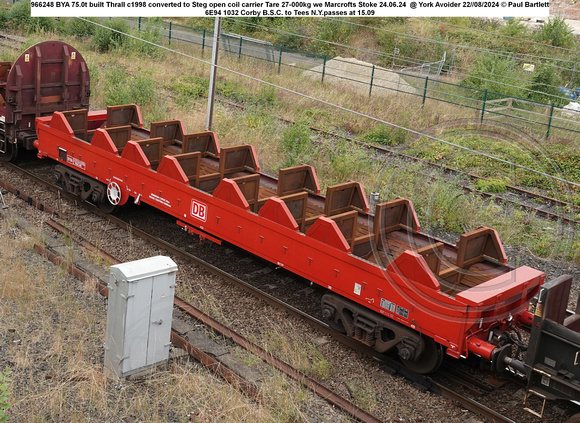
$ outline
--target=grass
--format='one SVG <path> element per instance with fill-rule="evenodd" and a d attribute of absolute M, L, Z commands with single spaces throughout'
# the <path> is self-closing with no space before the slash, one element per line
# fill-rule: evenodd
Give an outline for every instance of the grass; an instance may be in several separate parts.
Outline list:
<path fill-rule="evenodd" d="M 342 141 L 330 140 L 310 131 L 309 127 L 314 126 L 369 142 L 397 146 L 423 158 L 491 177 L 492 182 L 478 188 L 488 191 L 501 191 L 506 183 L 542 190 L 551 190 L 553 195 L 580 204 L 580 194 L 540 176 L 494 162 L 435 141 L 407 135 L 402 131 L 291 93 L 260 84 L 260 79 L 374 116 L 385 116 L 387 120 L 405 127 L 421 129 L 459 118 L 473 118 L 473 112 L 448 104 L 429 101 L 419 110 L 416 97 L 403 95 L 370 98 L 347 88 L 341 89 L 306 78 L 299 69 L 285 67 L 280 74 L 266 66 L 257 66 L 249 59 L 240 60 L 224 54 L 219 63 L 233 70 L 254 76 L 257 80 L 249 80 L 223 70 L 218 71 L 218 91 L 231 101 L 244 103 L 246 110 L 239 110 L 216 104 L 214 126 L 222 146 L 246 143 L 254 145 L 263 171 L 273 175 L 282 167 L 303 163 L 315 166 L 323 193 L 327 186 L 350 180 L 360 181 L 367 192 L 380 191 L 383 201 L 399 196 L 413 199 L 424 229 L 432 228 L 461 233 L 483 224 L 497 228 L 504 243 L 522 247 L 542 256 L 563 258 L 578 262 L 580 258 L 575 233 L 564 235 L 559 231 L 545 231 L 546 222 L 531 217 L 519 218 L 519 211 L 506 208 L 499 214 L 475 197 L 468 196 L 437 174 L 434 181 L 421 175 L 432 173 L 418 165 L 396 168 L 363 148 Z M 209 66 L 182 56 L 167 54 L 165 60 L 140 60 L 129 50 L 118 47 L 105 56 L 77 39 L 64 40 L 78 47 L 89 64 L 92 78 L 92 107 L 100 109 L 111 102 L 141 102 L 145 122 L 175 118 L 183 120 L 187 131 L 202 130 L 205 125 L 206 99 L 200 96 L 207 85 Z M 540 145 L 514 141 L 506 142 L 510 134 L 491 137 L 480 135 L 467 136 L 469 129 L 438 132 L 438 137 L 549 173 L 561 171 L 560 176 L 580 182 L 580 158 L 571 141 L 554 137 Z M 179 46 L 190 55 L 200 57 L 200 49 L 190 46 Z M 290 126 L 280 121 L 278 117 L 299 122 Z M 538 237 L 526 236 L 531 228 L 540 232 Z"/>
<path fill-rule="evenodd" d="M 6 345 L 6 353 L 0 359 L 0 370 L 8 363 L 13 375 L 9 411 L 16 421 L 54 420 L 83 421 L 89 416 L 97 420 L 131 420 L 164 421 L 168 419 L 202 421 L 305 421 L 304 404 L 311 400 L 308 393 L 275 372 L 262 386 L 269 399 L 267 404 L 259 405 L 250 402 L 233 389 L 190 362 L 176 363 L 145 381 L 119 383 L 105 378 L 102 369 L 102 353 L 104 312 L 102 300 L 87 286 L 76 287 L 73 294 L 61 282 L 75 283 L 62 273 L 45 276 L 34 271 L 17 251 L 31 249 L 31 239 L 13 239 L 10 226 L 3 222 L 0 250 L 11 279 L 0 282 L 1 333 L 13 329 L 21 340 L 19 344 Z M 412 198 L 424 229 L 438 229 L 460 233 L 483 224 L 497 229 L 504 243 L 523 247 L 538 255 L 580 261 L 580 237 L 518 209 L 502 208 L 475 197 L 467 196 L 451 182 L 419 163 L 402 168 L 394 166 L 384 159 L 348 142 L 327 139 L 311 132 L 307 127 L 314 125 L 339 133 L 358 136 L 373 142 L 417 148 L 417 152 L 441 161 L 448 160 L 495 175 L 500 171 L 489 163 L 461 155 L 441 145 L 414 145 L 412 139 L 389 127 L 310 100 L 220 71 L 221 95 L 249 106 L 244 112 L 217 105 L 214 123 L 222 146 L 248 142 L 255 146 L 264 171 L 274 174 L 281 167 L 302 162 L 315 166 L 322 188 L 351 179 L 361 181 L 367 192 L 378 191 L 384 201 L 399 196 Z M 175 55 L 168 55 L 165 61 L 142 61 L 122 48 L 104 56 L 77 39 L 64 39 L 80 49 L 89 64 L 92 78 L 92 108 L 102 108 L 112 100 L 126 102 L 141 100 L 145 122 L 175 118 L 182 119 L 188 131 L 202 130 L 205 119 L 205 100 L 201 96 L 209 66 Z M 416 100 L 402 96 L 381 98 L 364 96 L 348 90 L 340 91 L 302 77 L 299 71 L 286 68 L 280 77 L 260 68 L 256 69 L 252 62 L 224 57 L 221 63 L 231 68 L 375 116 L 384 116 L 403 127 L 422 128 L 460 117 L 471 117 L 452 105 L 428 104 L 418 110 Z M 333 370 L 316 346 L 303 339 L 289 339 L 285 330 L 271 330 L 260 341 L 266 349 L 274 351 L 304 371 L 321 379 L 329 378 Z M 533 150 L 514 145 L 496 145 L 483 138 L 479 141 L 492 151 L 525 160 L 534 159 Z M 201 291 L 189 294 L 192 300 L 205 299 L 200 308 L 228 323 L 228 316 L 216 298 Z M 377 401 L 367 383 L 357 382 L 350 387 L 353 397 L 362 405 L 371 409 L 377 407 Z M 545 148 L 551 156 L 560 152 L 560 161 L 574 171 L 575 155 L 565 158 L 567 152 L 551 141 Z M 284 124 L 276 118 L 282 117 L 299 122 L 295 127 Z M 501 169 L 509 177 L 513 176 L 509 169 Z M 139 91 L 129 87 L 134 82 Z"/>
<path fill-rule="evenodd" d="M 148 377 L 136 381 L 110 379 L 103 368 L 106 309 L 103 299 L 96 292 L 92 283 L 84 284 L 62 272 L 60 268 L 51 265 L 31 250 L 36 238 L 23 233 L 7 220 L 0 220 L 0 258 L 9 277 L 0 280 L 0 335 L 0 347 L 3 353 L 0 357 L 1 374 L 11 377 L 0 384 L 0 405 L 7 403 L 7 415 L 11 421 L 25 422 L 54 421 L 80 422 L 91 421 L 139 421 L 156 422 L 179 421 L 218 422 L 270 422 L 307 420 L 309 405 L 316 400 L 311 393 L 276 372 L 263 380 L 261 390 L 267 399 L 263 405 L 255 403 L 196 363 L 188 360 L 175 360 Z M 305 350 L 311 357 L 316 369 L 324 369 L 323 360 L 312 348 L 306 346 Z"/>

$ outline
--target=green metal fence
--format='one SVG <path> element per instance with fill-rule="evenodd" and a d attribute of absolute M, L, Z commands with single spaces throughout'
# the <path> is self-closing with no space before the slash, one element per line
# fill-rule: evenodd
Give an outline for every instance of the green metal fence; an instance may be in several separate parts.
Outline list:
<path fill-rule="evenodd" d="M 295 50 L 235 34 L 222 34 L 222 48 L 228 53 L 239 57 L 246 57 L 264 61 L 273 67 L 277 72 L 281 72 L 283 66 L 303 71 L 325 83 L 334 78 L 357 87 L 370 95 L 391 94 L 403 94 L 410 98 L 416 98 L 421 106 L 434 101 L 450 104 L 472 111 L 474 116 L 482 121 L 491 119 L 498 120 L 532 133 L 537 137 L 547 138 L 557 130 L 561 136 L 569 136 L 576 140 L 580 132 L 580 114 L 568 111 L 553 104 L 541 103 L 519 98 L 506 97 L 500 93 L 490 92 L 444 81 L 436 77 L 406 73 L 360 62 L 352 62 L 348 59 L 332 58 L 311 52 Z M 157 21 L 156 28 L 171 46 L 176 43 L 200 45 L 203 55 L 207 49 L 212 49 L 213 31 L 185 26 L 169 22 Z M 144 31 L 149 24 L 145 19 L 139 18 L 128 21 L 140 31 Z M 349 65 L 345 72 L 343 65 Z"/>

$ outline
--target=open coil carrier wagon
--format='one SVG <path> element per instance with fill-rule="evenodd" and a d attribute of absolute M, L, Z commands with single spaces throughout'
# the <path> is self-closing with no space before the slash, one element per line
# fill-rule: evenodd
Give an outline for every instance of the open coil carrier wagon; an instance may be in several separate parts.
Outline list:
<path fill-rule="evenodd" d="M 111 106 L 104 111 L 73 110 L 36 118 L 38 156 L 58 161 L 56 179 L 67 190 L 110 209 L 133 199 L 135 203 L 145 202 L 177 218 L 177 223 L 190 232 L 216 242 L 227 241 L 328 289 L 322 301 L 322 315 L 329 324 L 381 352 L 395 347 L 407 366 L 418 372 L 430 372 L 439 366 L 444 352 L 456 358 L 476 354 L 500 367 L 512 348 L 501 334 L 520 322 L 530 323 L 533 316 L 527 310 L 530 299 L 536 294 L 544 280 L 543 272 L 525 266 L 514 268 L 507 266 L 504 251 L 496 231 L 483 227 L 462 235 L 455 246 L 423 235 L 411 201 L 400 198 L 378 204 L 374 214 L 369 214 L 367 200 L 361 185 L 354 181 L 327 187 L 326 196 L 321 196 L 314 168 L 303 165 L 280 170 L 278 179 L 262 174 L 253 147 L 247 144 L 220 148 L 214 132 L 186 133 L 181 121 L 152 122 L 150 131 L 143 130 L 139 109 L 136 105 Z"/>

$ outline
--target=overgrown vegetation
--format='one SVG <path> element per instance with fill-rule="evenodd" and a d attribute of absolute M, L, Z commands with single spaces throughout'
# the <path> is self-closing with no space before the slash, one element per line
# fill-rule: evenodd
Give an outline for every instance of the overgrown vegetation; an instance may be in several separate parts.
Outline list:
<path fill-rule="evenodd" d="M 308 126 L 315 125 L 371 143 L 396 146 L 426 159 L 476 172 L 491 178 L 477 183 L 477 188 L 489 192 L 503 192 L 507 183 L 547 189 L 580 204 L 580 195 L 548 179 L 457 150 L 448 145 L 425 139 L 415 140 L 403 130 L 375 123 L 280 91 L 220 72 L 218 94 L 248 107 L 243 111 L 217 105 L 215 127 L 222 146 L 246 142 L 255 146 L 264 171 L 274 174 L 280 168 L 305 163 L 315 167 L 323 193 L 327 186 L 353 179 L 361 182 L 367 192 L 378 191 L 383 201 L 400 196 L 412 199 L 423 228 L 462 233 L 481 225 L 496 228 L 504 244 L 523 247 L 539 256 L 580 261 L 580 236 L 518 209 L 497 206 L 476 196 L 467 195 L 452 181 L 421 163 L 399 166 L 359 145 L 345 140 L 339 141 L 313 133 Z M 2 243 L 2 260 L 11 266 L 4 271 L 25 276 L 0 283 L 4 312 L 11 320 L 3 320 L 0 325 L 21 324 L 19 331 L 30 334 L 30 345 L 41 338 L 38 327 L 25 322 L 42 321 L 38 305 L 45 306 L 59 324 L 49 325 L 55 337 L 41 347 L 49 352 L 37 361 L 28 348 L 19 348 L 10 352 L 19 374 L 31 375 L 34 364 L 40 362 L 55 375 L 47 391 L 43 389 L 46 380 L 20 380 L 33 388 L 32 397 L 15 402 L 18 415 L 36 415 L 45 420 L 84 419 L 87 412 L 95 418 L 118 418 L 121 410 L 132 409 L 137 419 L 162 422 L 170 412 L 201 421 L 220 418 L 229 409 L 235 421 L 304 421 L 301 408 L 306 393 L 275 374 L 262 388 L 276 394 L 271 409 L 258 408 L 202 372 L 193 373 L 189 367 L 177 365 L 157 377 L 147 381 L 145 394 L 137 382 L 118 387 L 102 376 L 102 365 L 96 365 L 82 341 L 88 334 L 78 332 L 78 325 L 69 326 L 60 318 L 65 315 L 91 326 L 102 320 L 101 300 L 93 300 L 89 310 L 78 305 L 72 296 L 59 295 L 56 286 L 36 274 L 13 254 L 14 249 Z M 167 55 L 167 63 L 142 58 L 144 54 L 154 58 L 157 53 L 148 43 L 131 45 L 134 41 L 116 37 L 106 28 L 96 40 L 94 25 L 72 18 L 56 28 L 64 36 L 71 37 L 89 63 L 93 92 L 93 105 L 136 103 L 141 106 L 146 120 L 183 119 L 189 131 L 199 130 L 205 116 L 206 73 L 201 65 Z M 304 78 L 297 70 L 288 70 L 278 77 L 270 72 L 264 77 L 256 63 L 224 58 L 221 64 L 278 84 L 284 83 L 293 88 L 414 129 L 429 127 L 451 119 L 473 117 L 461 109 L 435 103 L 419 108 L 405 97 L 369 97 L 346 90 L 336 90 Z M 510 143 L 488 136 L 472 135 L 467 126 L 458 133 L 451 131 L 437 134 L 450 141 L 575 181 L 580 181 L 580 156 L 573 140 L 552 139 L 537 145 Z M 334 369 L 313 345 L 280 339 L 280 331 L 266 334 L 271 349 L 282 350 L 303 370 L 322 379 L 328 378 Z M 457 18 L 437 26 L 439 40 L 457 39 L 480 43 L 478 37 L 451 25 L 463 24 L 515 34 L 526 31 L 516 20 L 507 27 L 494 27 L 491 22 Z M 357 382 L 349 387 L 354 398 L 370 410 L 378 405 L 370 386 Z M 359 21 L 372 25 L 397 25 L 402 29 L 416 30 L 414 21 L 407 18 Z M 82 397 L 88 408 L 66 410 L 71 395 Z M 294 32 L 301 19 L 271 21 Z M 217 315 L 227 315 L 214 297 L 205 306 Z M 516 67 L 509 59 L 499 65 L 489 58 L 492 67 L 498 65 L 507 74 Z M 544 75 L 531 78 L 532 83 L 542 84 L 550 78 L 550 67 Z M 48 299 L 42 301 L 31 284 L 48 290 Z M 409 42 L 407 51 L 426 56 L 425 49 L 415 49 Z M 296 45 L 308 44 L 305 39 L 294 36 Z M 283 124 L 278 117 L 294 120 L 297 124 Z M 158 33 L 152 28 L 148 39 L 156 40 Z M 24 308 L 18 314 L 14 314 L 15 304 Z M 350 40 L 358 34 L 351 33 L 343 36 Z M 101 348 L 102 339 L 90 348 Z"/>
<path fill-rule="evenodd" d="M 12 394 L 9 390 L 9 386 L 12 380 L 10 376 L 12 372 L 9 367 L 6 367 L 4 371 L 0 371 L 0 423 L 4 422 L 8 420 L 7 410 L 10 406 L 9 401 L 9 396 Z"/>
<path fill-rule="evenodd" d="M 267 399 L 262 403 L 256 403 L 194 362 L 183 358 L 174 360 L 147 377 L 135 380 L 118 380 L 105 376 L 102 359 L 106 316 L 106 305 L 90 280 L 84 283 L 68 275 L 66 269 L 51 265 L 30 249 L 37 236 L 26 234 L 3 218 L 0 222 L 0 258 L 9 277 L 0 279 L 0 333 L 5 334 L 0 340 L 0 421 L 117 421 L 125 419 L 151 422 L 186 421 L 276 422 L 281 421 L 303 421 L 316 398 L 302 387 L 277 372 L 261 381 L 260 392 Z M 272 350 L 284 345 L 286 357 L 311 374 L 324 378 L 333 370 L 315 346 L 304 339 L 286 339 L 291 332 L 300 338 L 299 331 L 281 329 L 272 333 Z M 205 298 L 196 287 L 193 304 Z M 216 299 L 200 308 L 205 309 L 224 303 Z M 188 286 L 184 281 L 179 281 L 178 288 Z M 5 367 L 10 362 L 10 370 Z"/>
<path fill-rule="evenodd" d="M 156 83 L 152 76 L 142 72 L 132 75 L 126 72 L 126 70 L 113 66 L 106 69 L 106 72 L 103 78 L 107 81 L 103 86 L 103 92 L 106 104 L 130 104 L 132 103 L 140 105 L 150 121 L 155 121 L 164 120 L 166 113 L 165 104 L 159 96 Z"/>
<path fill-rule="evenodd" d="M 361 139 L 366 142 L 374 144 L 381 144 L 390 146 L 394 146 L 404 144 L 407 135 L 406 131 L 400 128 L 394 128 L 383 124 L 379 124 L 373 129 L 372 129 L 362 136 Z"/>
<path fill-rule="evenodd" d="M 384 160 L 347 141 L 332 141 L 309 131 L 312 125 L 366 142 L 405 149 L 425 159 L 468 170 L 491 177 L 490 183 L 479 182 L 478 189 L 501 192 L 506 183 L 526 185 L 532 189 L 549 189 L 554 196 L 564 196 L 580 204 L 580 196 L 574 191 L 568 192 L 559 184 L 538 175 L 498 164 L 489 159 L 467 154 L 450 146 L 409 135 L 402 129 L 376 124 L 365 119 L 278 91 L 273 87 L 252 82 L 221 72 L 216 89 L 220 96 L 248 107 L 245 111 L 233 112 L 225 108 L 216 108 L 215 128 L 222 143 L 253 143 L 262 162 L 262 169 L 274 173 L 280 168 L 303 163 L 315 165 L 322 188 L 349 179 L 360 180 L 368 190 L 379 190 L 385 200 L 396 195 L 413 198 L 424 226 L 458 232 L 483 223 L 502 228 L 499 218 L 491 209 L 484 216 L 477 212 L 478 203 L 447 183 L 426 180 L 418 175 L 424 170 L 400 169 L 387 173 L 380 164 Z M 283 37 L 298 48 L 317 50 L 313 39 L 295 36 L 301 34 L 315 39 L 316 31 L 326 31 L 333 41 L 356 42 L 362 36 L 374 39 L 388 50 L 396 45 L 421 59 L 438 58 L 440 43 L 417 42 L 406 36 L 393 37 L 394 33 L 419 35 L 434 40 L 504 49 L 505 56 L 473 54 L 468 58 L 455 54 L 456 66 L 466 59 L 476 64 L 473 73 L 492 73 L 498 79 L 483 83 L 475 77 L 466 80 L 481 93 L 500 91 L 501 81 L 511 86 L 507 94 L 537 101 L 553 101 L 555 93 L 545 87 L 557 85 L 566 75 L 566 70 L 558 70 L 556 62 L 537 66 L 535 73 L 525 72 L 515 61 L 510 53 L 524 52 L 534 54 L 544 50 L 540 44 L 527 44 L 493 34 L 533 38 L 539 35 L 517 19 L 502 25 L 495 20 L 456 18 L 435 21 L 400 18 L 356 20 L 357 26 L 344 21 L 334 28 L 318 24 L 319 20 L 253 18 L 228 21 L 225 30 L 282 42 Z M 208 87 L 207 71 L 168 55 L 176 72 L 169 76 L 152 60 L 146 70 L 127 42 L 119 40 L 108 44 L 109 54 L 104 61 L 97 53 L 102 48 L 91 39 L 88 43 L 95 52 L 88 60 L 94 89 L 101 104 L 133 102 L 140 104 L 148 121 L 179 117 L 199 123 L 205 114 L 204 95 Z M 398 125 L 419 130 L 452 119 L 472 117 L 470 111 L 431 101 L 420 110 L 415 109 L 416 104 L 404 106 L 407 97 L 369 97 L 347 90 L 334 90 L 303 78 L 299 69 L 287 69 L 279 76 L 266 66 L 257 67 L 249 60 L 226 57 L 221 59 L 234 69 L 280 85 L 284 85 L 371 115 L 381 116 Z M 580 160 L 571 141 L 554 136 L 539 149 L 527 145 L 509 144 L 492 137 L 456 135 L 451 132 L 444 135 L 450 141 L 574 181 L 580 180 Z M 197 18 L 183 23 L 212 30 L 213 20 Z M 80 40 L 87 35 L 87 25 L 79 24 L 67 34 Z M 517 244 L 536 241 L 508 235 L 503 241 Z M 328 55 L 353 51 L 334 44 Z M 279 116 L 299 122 L 293 125 L 282 124 L 272 116 Z M 156 38 L 156 21 L 152 20 L 149 32 Z M 437 194 L 425 194 L 425 187 L 436 190 Z M 561 30 L 560 24 L 553 24 L 553 31 Z M 572 248 L 571 258 L 579 256 Z M 527 217 L 521 219 L 521 225 L 528 221 Z M 376 175 L 387 175 L 379 181 Z M 504 231 L 511 233 L 511 228 L 504 227 Z M 533 105 L 523 104 L 532 111 Z M 526 88 L 536 91 L 530 95 Z"/>
<path fill-rule="evenodd" d="M 536 32 L 536 39 L 541 42 L 554 46 L 569 49 L 573 49 L 577 44 L 577 42 L 570 27 L 566 23 L 564 17 L 551 17 Z"/>
<path fill-rule="evenodd" d="M 56 26 L 56 22 L 53 18 L 43 17 L 31 17 L 31 7 L 30 0 L 22 0 L 12 5 L 9 9 L 4 5 L 0 6 L 0 27 L 4 27 L 12 31 L 22 32 L 28 34 L 38 32 L 49 32 L 54 30 Z"/>

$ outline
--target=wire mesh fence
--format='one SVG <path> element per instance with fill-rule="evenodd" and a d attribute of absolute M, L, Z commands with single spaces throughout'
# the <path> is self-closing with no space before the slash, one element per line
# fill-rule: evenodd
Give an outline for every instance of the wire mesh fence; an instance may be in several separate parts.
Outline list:
<path fill-rule="evenodd" d="M 548 137 L 556 131 L 563 137 L 577 137 L 580 132 L 580 112 L 558 107 L 554 104 L 542 103 L 511 97 L 506 97 L 502 94 L 470 87 L 442 80 L 440 77 L 443 71 L 446 57 L 439 61 L 401 69 L 383 67 L 351 58 L 332 57 L 301 50 L 296 50 L 236 34 L 222 33 L 220 45 L 224 52 L 232 56 L 256 59 L 266 62 L 272 66 L 273 71 L 281 72 L 284 67 L 301 70 L 307 75 L 324 83 L 337 83 L 343 86 L 351 86 L 370 95 L 397 95 L 401 93 L 409 95 L 417 100 L 422 107 L 427 101 L 442 102 L 468 110 L 470 114 L 482 120 L 497 120 L 521 129 L 538 137 Z M 181 43 L 200 46 L 203 54 L 206 50 L 211 52 L 213 39 L 213 31 L 180 25 L 170 22 L 154 21 L 155 30 L 170 45 Z M 140 18 L 127 20 L 132 27 L 140 32 L 150 29 L 152 24 Z"/>

